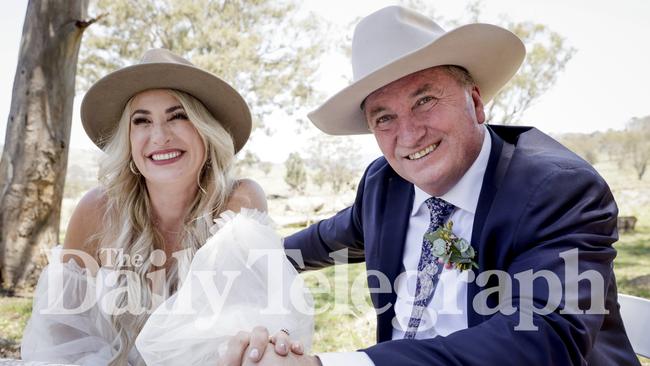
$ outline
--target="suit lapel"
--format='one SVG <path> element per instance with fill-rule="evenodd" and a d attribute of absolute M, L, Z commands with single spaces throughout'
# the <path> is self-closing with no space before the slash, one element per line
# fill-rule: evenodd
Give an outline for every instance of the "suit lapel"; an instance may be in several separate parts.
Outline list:
<path fill-rule="evenodd" d="M 504 142 L 497 134 L 493 132 L 491 128 L 488 128 L 489 133 L 491 134 L 492 146 L 485 173 L 474 219 L 471 242 L 476 243 L 481 233 L 493 199 L 497 189 L 498 183 L 496 180 L 498 174 L 496 174 L 498 164 L 503 166 L 503 159 L 502 154 Z"/>
<path fill-rule="evenodd" d="M 378 241 L 379 265 L 377 269 L 389 279 L 392 287 L 396 278 L 402 271 L 402 259 L 408 225 L 413 202 L 414 190 L 413 185 L 395 174 L 388 181 L 388 186 L 382 218 L 379 222 L 381 226 L 378 230 L 379 234 Z M 388 304 L 393 304 L 380 316 L 378 327 L 378 341 L 390 340 L 392 336 L 392 328 L 391 321 L 394 316 L 394 305 L 397 298 L 393 288 L 392 292 L 379 295 L 380 308 Z"/>
<path fill-rule="evenodd" d="M 514 151 L 514 146 L 506 142 L 495 132 L 491 126 L 488 126 L 488 130 L 491 135 L 492 141 L 492 145 L 490 155 L 485 173 L 477 207 L 474 219 L 471 243 L 477 252 L 479 266 L 479 270 L 473 269 L 475 277 L 478 275 L 482 263 L 486 263 L 489 256 L 497 251 L 486 251 L 484 243 L 479 242 L 495 196 L 502 180 L 504 177 Z M 474 280 L 468 284 L 467 308 L 468 310 L 468 324 L 470 327 L 479 323 L 483 320 L 480 315 L 475 313 L 473 307 L 473 299 L 480 289 Z"/>

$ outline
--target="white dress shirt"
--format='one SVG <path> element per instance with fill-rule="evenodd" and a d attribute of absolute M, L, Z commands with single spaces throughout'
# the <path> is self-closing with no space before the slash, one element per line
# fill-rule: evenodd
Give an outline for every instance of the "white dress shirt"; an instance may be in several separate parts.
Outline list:
<path fill-rule="evenodd" d="M 397 297 L 393 322 L 392 339 L 403 339 L 412 310 L 417 278 L 417 268 L 421 253 L 423 236 L 430 224 L 430 213 L 424 202 L 431 196 L 415 185 L 414 200 L 406 236 L 402 264 L 406 271 L 396 279 L 394 284 Z M 432 299 L 424 312 L 415 339 L 433 338 L 439 335 L 446 336 L 456 331 L 467 328 L 467 292 L 468 272 L 460 272 L 455 269 L 443 269 Z M 456 185 L 440 198 L 456 206 L 449 219 L 453 221 L 453 232 L 456 236 L 471 241 L 473 224 L 481 188 L 491 149 L 491 138 L 489 132 L 484 127 L 484 140 L 478 157 Z M 344 352 L 342 353 L 322 353 L 318 355 L 324 366 L 337 365 L 375 365 L 364 352 Z"/>

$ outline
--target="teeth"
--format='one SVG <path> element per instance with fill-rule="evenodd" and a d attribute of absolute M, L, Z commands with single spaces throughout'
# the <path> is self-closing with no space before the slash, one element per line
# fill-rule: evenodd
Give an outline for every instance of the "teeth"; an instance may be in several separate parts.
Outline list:
<path fill-rule="evenodd" d="M 172 152 L 163 154 L 154 154 L 150 157 L 155 161 L 166 160 L 172 159 L 181 155 L 181 152 L 177 151 L 174 151 L 176 152 Z"/>
<path fill-rule="evenodd" d="M 424 149 L 412 154 L 408 155 L 409 160 L 416 160 L 421 158 L 427 155 L 434 150 L 437 146 L 437 144 L 432 144 Z"/>

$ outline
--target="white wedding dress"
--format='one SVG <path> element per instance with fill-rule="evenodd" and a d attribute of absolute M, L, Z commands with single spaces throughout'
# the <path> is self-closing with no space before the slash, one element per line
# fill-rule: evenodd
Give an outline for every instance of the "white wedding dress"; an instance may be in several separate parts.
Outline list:
<path fill-rule="evenodd" d="M 272 334 L 283 328 L 290 330 L 292 339 L 300 340 L 309 351 L 313 330 L 313 304 L 311 296 L 284 253 L 281 239 L 273 229 L 267 215 L 251 210 L 243 210 L 238 214 L 224 212 L 215 226 L 216 233 L 197 251 L 177 292 L 162 303 L 150 316 L 136 340 L 136 345 L 129 354 L 129 365 L 145 364 L 150 365 L 197 365 L 216 364 L 226 348 L 229 337 L 240 331 L 250 331 L 256 325 L 266 326 Z M 112 357 L 116 333 L 105 310 L 106 300 L 115 288 L 110 286 L 113 271 L 101 267 L 94 275 L 71 260 L 64 264 L 54 250 L 49 265 L 43 270 L 35 292 L 32 315 L 24 332 L 21 350 L 23 360 L 68 363 L 83 365 L 105 365 Z M 60 309 L 80 309 L 84 311 L 76 314 L 62 314 Z"/>

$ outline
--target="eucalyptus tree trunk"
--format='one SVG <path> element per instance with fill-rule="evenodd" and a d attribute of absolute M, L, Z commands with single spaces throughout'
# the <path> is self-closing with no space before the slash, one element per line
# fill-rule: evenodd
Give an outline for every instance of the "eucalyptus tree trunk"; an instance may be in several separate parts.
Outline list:
<path fill-rule="evenodd" d="M 29 284 L 37 276 L 44 259 L 44 250 L 58 243 L 60 212 L 67 161 L 78 55 L 83 32 L 94 20 L 85 20 L 89 0 L 30 0 L 27 8 L 14 84 L 4 149 L 0 165 L 0 281 L 3 292 L 11 294 Z"/>

